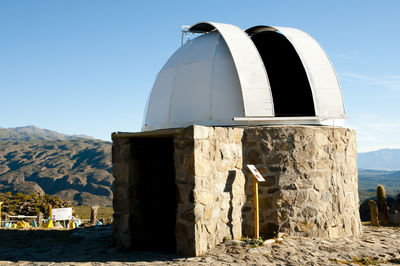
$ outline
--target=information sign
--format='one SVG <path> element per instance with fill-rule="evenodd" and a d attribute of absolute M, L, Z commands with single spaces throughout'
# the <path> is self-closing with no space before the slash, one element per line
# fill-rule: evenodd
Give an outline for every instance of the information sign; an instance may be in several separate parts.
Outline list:
<path fill-rule="evenodd" d="M 262 182 L 265 181 L 265 180 L 259 172 L 254 165 L 247 165 L 247 166 L 250 170 L 257 180 L 258 182 Z"/>
<path fill-rule="evenodd" d="M 71 220 L 72 218 L 72 208 L 53 208 L 52 211 L 52 219 L 53 221 L 64 220 Z"/>

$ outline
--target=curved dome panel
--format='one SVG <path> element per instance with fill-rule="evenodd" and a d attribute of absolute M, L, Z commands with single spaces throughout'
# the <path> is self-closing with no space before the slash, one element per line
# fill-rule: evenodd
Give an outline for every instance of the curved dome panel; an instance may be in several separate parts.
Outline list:
<path fill-rule="evenodd" d="M 271 86 L 274 104 L 275 114 L 276 117 L 310 117 L 315 116 L 315 108 L 310 84 L 305 70 L 301 60 L 293 46 L 287 38 L 279 32 L 267 30 L 253 34 L 250 37 L 260 54 L 265 66 Z"/>
<path fill-rule="evenodd" d="M 231 119 L 235 116 L 245 116 L 240 83 L 230 51 L 220 33 L 214 30 L 213 32 L 202 35 L 188 42 L 175 52 L 167 62 L 157 76 L 151 95 L 148 101 L 143 130 L 183 127 L 193 124 L 212 125 L 225 125 L 238 124 Z"/>
<path fill-rule="evenodd" d="M 245 116 L 274 116 L 274 111 L 271 92 L 268 78 L 263 63 L 255 45 L 241 29 L 235 26 L 228 24 L 209 22 L 200 22 L 189 28 L 189 31 L 200 32 L 207 32 L 214 28 L 221 34 L 228 46 L 236 68 L 240 83 L 243 97 Z"/>
<path fill-rule="evenodd" d="M 344 105 L 340 86 L 334 69 L 331 62 L 322 47 L 310 36 L 306 33 L 298 29 L 285 27 L 256 26 L 245 30 L 249 35 L 256 34 L 265 31 L 278 31 L 288 39 L 295 49 L 302 62 L 308 77 L 309 82 L 311 87 L 314 101 L 316 116 L 320 117 L 343 118 L 345 114 Z"/>
<path fill-rule="evenodd" d="M 327 117 L 338 116 L 344 116 L 345 112 L 341 89 L 334 69 L 330 60 L 320 45 L 313 38 L 303 31 L 297 29 L 284 27 L 275 27 L 292 43 L 300 57 L 304 65 L 309 78 L 314 95 L 314 99 L 316 106 L 317 116 Z"/>
<path fill-rule="evenodd" d="M 189 28 L 189 32 L 203 34 L 181 46 L 171 57 L 158 74 L 146 106 L 143 131 L 159 129 L 185 127 L 193 124 L 206 125 L 254 125 L 277 124 L 319 124 L 328 119 L 343 119 L 345 114 L 341 90 L 333 67 L 329 59 L 317 42 L 304 32 L 293 28 L 261 26 L 252 27 L 245 32 L 234 25 L 206 22 L 200 22 Z"/>

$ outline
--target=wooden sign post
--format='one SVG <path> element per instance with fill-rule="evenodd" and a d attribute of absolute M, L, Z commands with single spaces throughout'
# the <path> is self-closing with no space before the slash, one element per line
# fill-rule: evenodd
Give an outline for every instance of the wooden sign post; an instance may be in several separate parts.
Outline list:
<path fill-rule="evenodd" d="M 1 216 L 1 207 L 3 203 L 4 202 L 0 202 L 0 228 L 2 223 Z"/>
<path fill-rule="evenodd" d="M 253 196 L 254 214 L 254 238 L 257 239 L 259 238 L 259 210 L 258 191 L 258 183 L 257 179 L 253 176 Z"/>
<path fill-rule="evenodd" d="M 248 169 L 249 168 L 253 175 L 253 196 L 254 202 L 253 200 L 254 208 L 254 237 L 255 239 L 259 239 L 259 210 L 258 191 L 258 182 L 261 182 L 265 181 L 265 180 L 259 172 L 254 165 L 247 165 Z"/>

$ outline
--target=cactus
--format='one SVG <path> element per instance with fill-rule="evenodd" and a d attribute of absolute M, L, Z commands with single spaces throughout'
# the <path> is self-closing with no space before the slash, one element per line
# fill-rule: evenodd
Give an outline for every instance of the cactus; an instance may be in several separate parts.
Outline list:
<path fill-rule="evenodd" d="M 376 191 L 376 195 L 378 203 L 379 205 L 379 202 L 383 199 L 385 199 L 386 202 L 386 196 L 385 189 L 383 185 L 378 185 Z"/>
<path fill-rule="evenodd" d="M 382 223 L 380 224 L 386 225 L 389 223 L 388 214 L 388 209 L 386 201 L 386 195 L 385 190 L 383 185 L 378 185 L 377 188 L 376 192 L 377 194 L 377 199 L 379 215 L 379 221 Z"/>
<path fill-rule="evenodd" d="M 369 205 L 370 215 L 371 219 L 370 217 L 371 225 L 374 226 L 379 226 L 378 214 L 378 210 L 376 202 L 373 200 L 369 200 L 368 205 Z"/>

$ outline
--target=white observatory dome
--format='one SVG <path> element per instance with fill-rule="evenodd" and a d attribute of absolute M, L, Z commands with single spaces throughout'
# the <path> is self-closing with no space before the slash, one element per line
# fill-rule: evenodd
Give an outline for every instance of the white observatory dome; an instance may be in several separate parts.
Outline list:
<path fill-rule="evenodd" d="M 233 25 L 216 23 L 202 22 L 189 27 L 189 32 L 203 34 L 187 42 L 173 54 L 158 74 L 146 107 L 143 131 L 159 129 L 184 127 L 195 124 L 202 125 L 256 125 L 290 123 L 294 124 L 305 123 L 319 124 L 326 120 L 342 120 L 345 114 L 341 90 L 333 66 L 325 53 L 315 40 L 302 31 L 292 28 L 257 26 L 244 31 Z"/>

